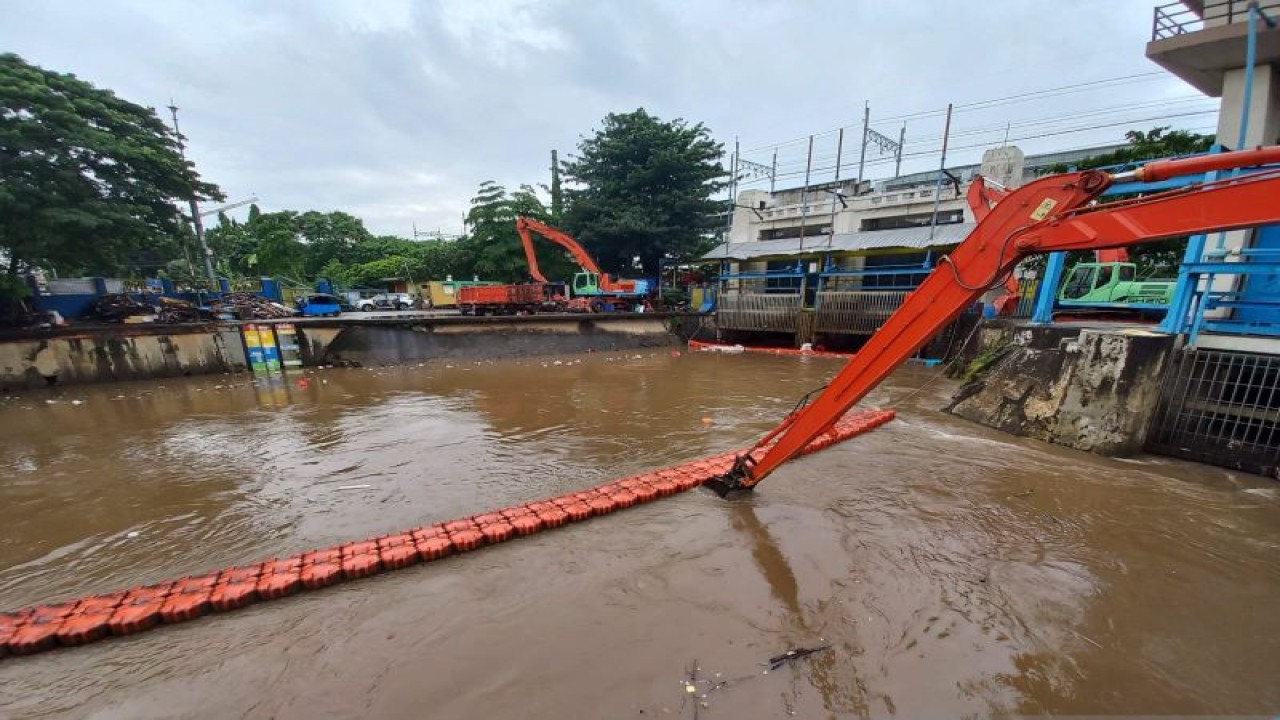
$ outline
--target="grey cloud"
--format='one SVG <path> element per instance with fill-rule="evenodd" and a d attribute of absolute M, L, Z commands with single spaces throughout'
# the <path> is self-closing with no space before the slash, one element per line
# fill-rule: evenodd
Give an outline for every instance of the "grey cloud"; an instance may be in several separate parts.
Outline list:
<path fill-rule="evenodd" d="M 933 2 L 921 3 L 623 0 L 478 3 L 454 2 L 227 2 L 22 2 L 6 1 L 0 44 L 46 67 L 77 74 L 136 102 L 163 107 L 174 96 L 199 169 L 234 199 L 256 192 L 267 209 L 343 209 L 363 216 L 374 231 L 407 234 L 412 224 L 456 230 L 477 183 L 490 178 L 509 185 L 545 182 L 550 148 L 566 153 L 608 113 L 643 106 L 663 116 L 705 122 L 725 142 L 739 134 L 746 148 L 859 122 L 864 98 L 878 117 L 1155 69 L 1141 57 L 1151 9 L 1146 3 Z M 1174 80 L 1121 89 L 957 117 L 958 129 L 1072 112 L 1091 103 L 1109 105 L 1139 94 L 1146 100 L 1185 92 Z M 912 123 L 912 138 L 941 134 L 937 118 Z M 1067 146 L 1094 136 L 1072 136 L 1045 142 Z M 1095 137 L 1119 138 L 1119 128 Z"/>

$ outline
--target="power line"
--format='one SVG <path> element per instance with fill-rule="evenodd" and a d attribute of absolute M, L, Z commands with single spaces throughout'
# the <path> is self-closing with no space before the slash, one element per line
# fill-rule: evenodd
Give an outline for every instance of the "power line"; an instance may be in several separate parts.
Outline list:
<path fill-rule="evenodd" d="M 955 110 L 984 110 L 998 106 L 1074 93 L 1103 86 L 1112 87 L 1137 82 L 1142 82 L 1159 77 L 1168 77 L 1167 73 L 1160 71 L 1148 72 L 1100 79 L 1006 96 L 999 98 L 975 101 L 956 105 Z M 876 118 L 875 122 L 882 123 L 945 115 L 945 109 L 936 109 Z M 801 137 L 746 149 L 744 153 L 805 142 L 810 136 L 806 135 Z M 814 133 L 815 137 L 829 135 L 838 132 L 838 128 L 820 133 Z M 860 127 L 859 123 L 841 126 L 845 128 Z"/>

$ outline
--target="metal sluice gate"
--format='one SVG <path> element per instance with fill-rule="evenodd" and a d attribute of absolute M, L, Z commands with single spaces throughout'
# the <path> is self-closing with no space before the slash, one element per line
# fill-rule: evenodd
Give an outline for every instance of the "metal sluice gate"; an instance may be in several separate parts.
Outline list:
<path fill-rule="evenodd" d="M 210 612 L 225 612 L 257 602 L 285 597 L 301 592 L 404 568 L 611 513 L 698 487 L 730 469 L 738 453 L 732 452 L 607 483 L 582 491 L 365 540 L 184 578 L 0 614 L 0 656 L 33 654 L 63 646 L 75 646 L 196 619 Z M 865 410 L 848 413 L 836 426 L 807 445 L 802 454 L 812 453 L 871 430 L 895 418 L 894 410 Z"/>

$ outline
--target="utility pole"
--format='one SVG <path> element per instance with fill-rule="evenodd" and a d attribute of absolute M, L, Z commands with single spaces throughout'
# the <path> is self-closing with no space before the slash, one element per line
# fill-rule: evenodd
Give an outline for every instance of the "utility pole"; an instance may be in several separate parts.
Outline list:
<path fill-rule="evenodd" d="M 864 110 L 863 132 L 861 146 L 857 183 L 855 187 L 859 187 L 863 179 L 865 160 L 866 148 L 868 140 L 869 120 L 869 101 L 865 101 Z"/>
<path fill-rule="evenodd" d="M 209 290 L 217 292 L 218 288 L 218 281 L 213 266 L 210 252 L 206 243 L 203 224 L 194 188 L 192 188 L 192 195 L 189 201 L 190 217 L 203 258 L 206 273 L 211 285 Z M 179 108 L 171 101 L 171 105 L 167 107 L 171 112 L 173 127 L 177 138 L 180 157 L 185 160 L 185 145 L 179 127 L 177 112 Z"/>
<path fill-rule="evenodd" d="M 895 178 L 900 177 L 900 169 L 902 158 L 903 148 L 905 141 L 906 125 L 905 120 L 901 129 L 896 153 L 895 170 Z"/>
<path fill-rule="evenodd" d="M 557 150 L 551 149 L 551 183 L 550 187 L 551 201 L 551 212 L 553 217 L 557 223 L 561 221 L 562 203 L 562 193 Z"/>
<path fill-rule="evenodd" d="M 838 182 L 840 178 L 840 173 L 842 161 L 842 154 L 844 134 L 844 129 L 843 127 L 839 129 L 837 147 L 834 180 Z"/>
<path fill-rule="evenodd" d="M 931 218 L 929 240 L 933 240 L 936 228 L 941 198 L 941 188 L 945 172 L 946 159 L 953 106 L 949 103 L 947 111 L 941 155 L 940 167 L 935 187 L 933 210 Z"/>
<path fill-rule="evenodd" d="M 813 137 L 811 134 L 808 139 L 808 147 L 804 185 L 801 196 L 801 222 L 800 227 L 799 250 L 803 252 L 804 242 L 804 235 L 806 227 L 809 208 L 808 203 L 808 195 L 812 163 L 813 143 Z"/>

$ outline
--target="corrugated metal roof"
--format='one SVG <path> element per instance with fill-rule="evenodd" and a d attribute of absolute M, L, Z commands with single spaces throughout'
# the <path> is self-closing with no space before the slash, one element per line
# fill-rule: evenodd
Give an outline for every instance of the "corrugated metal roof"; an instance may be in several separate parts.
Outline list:
<path fill-rule="evenodd" d="M 955 223 L 936 226 L 931 240 L 929 227 L 918 227 L 847 233 L 838 233 L 834 237 L 824 236 L 804 238 L 803 246 L 799 238 L 729 244 L 728 248 L 723 244 L 701 257 L 705 260 L 727 259 L 746 260 L 764 257 L 783 256 L 816 255 L 826 252 L 851 252 L 890 248 L 921 249 L 957 245 L 977 226 L 973 223 Z"/>

